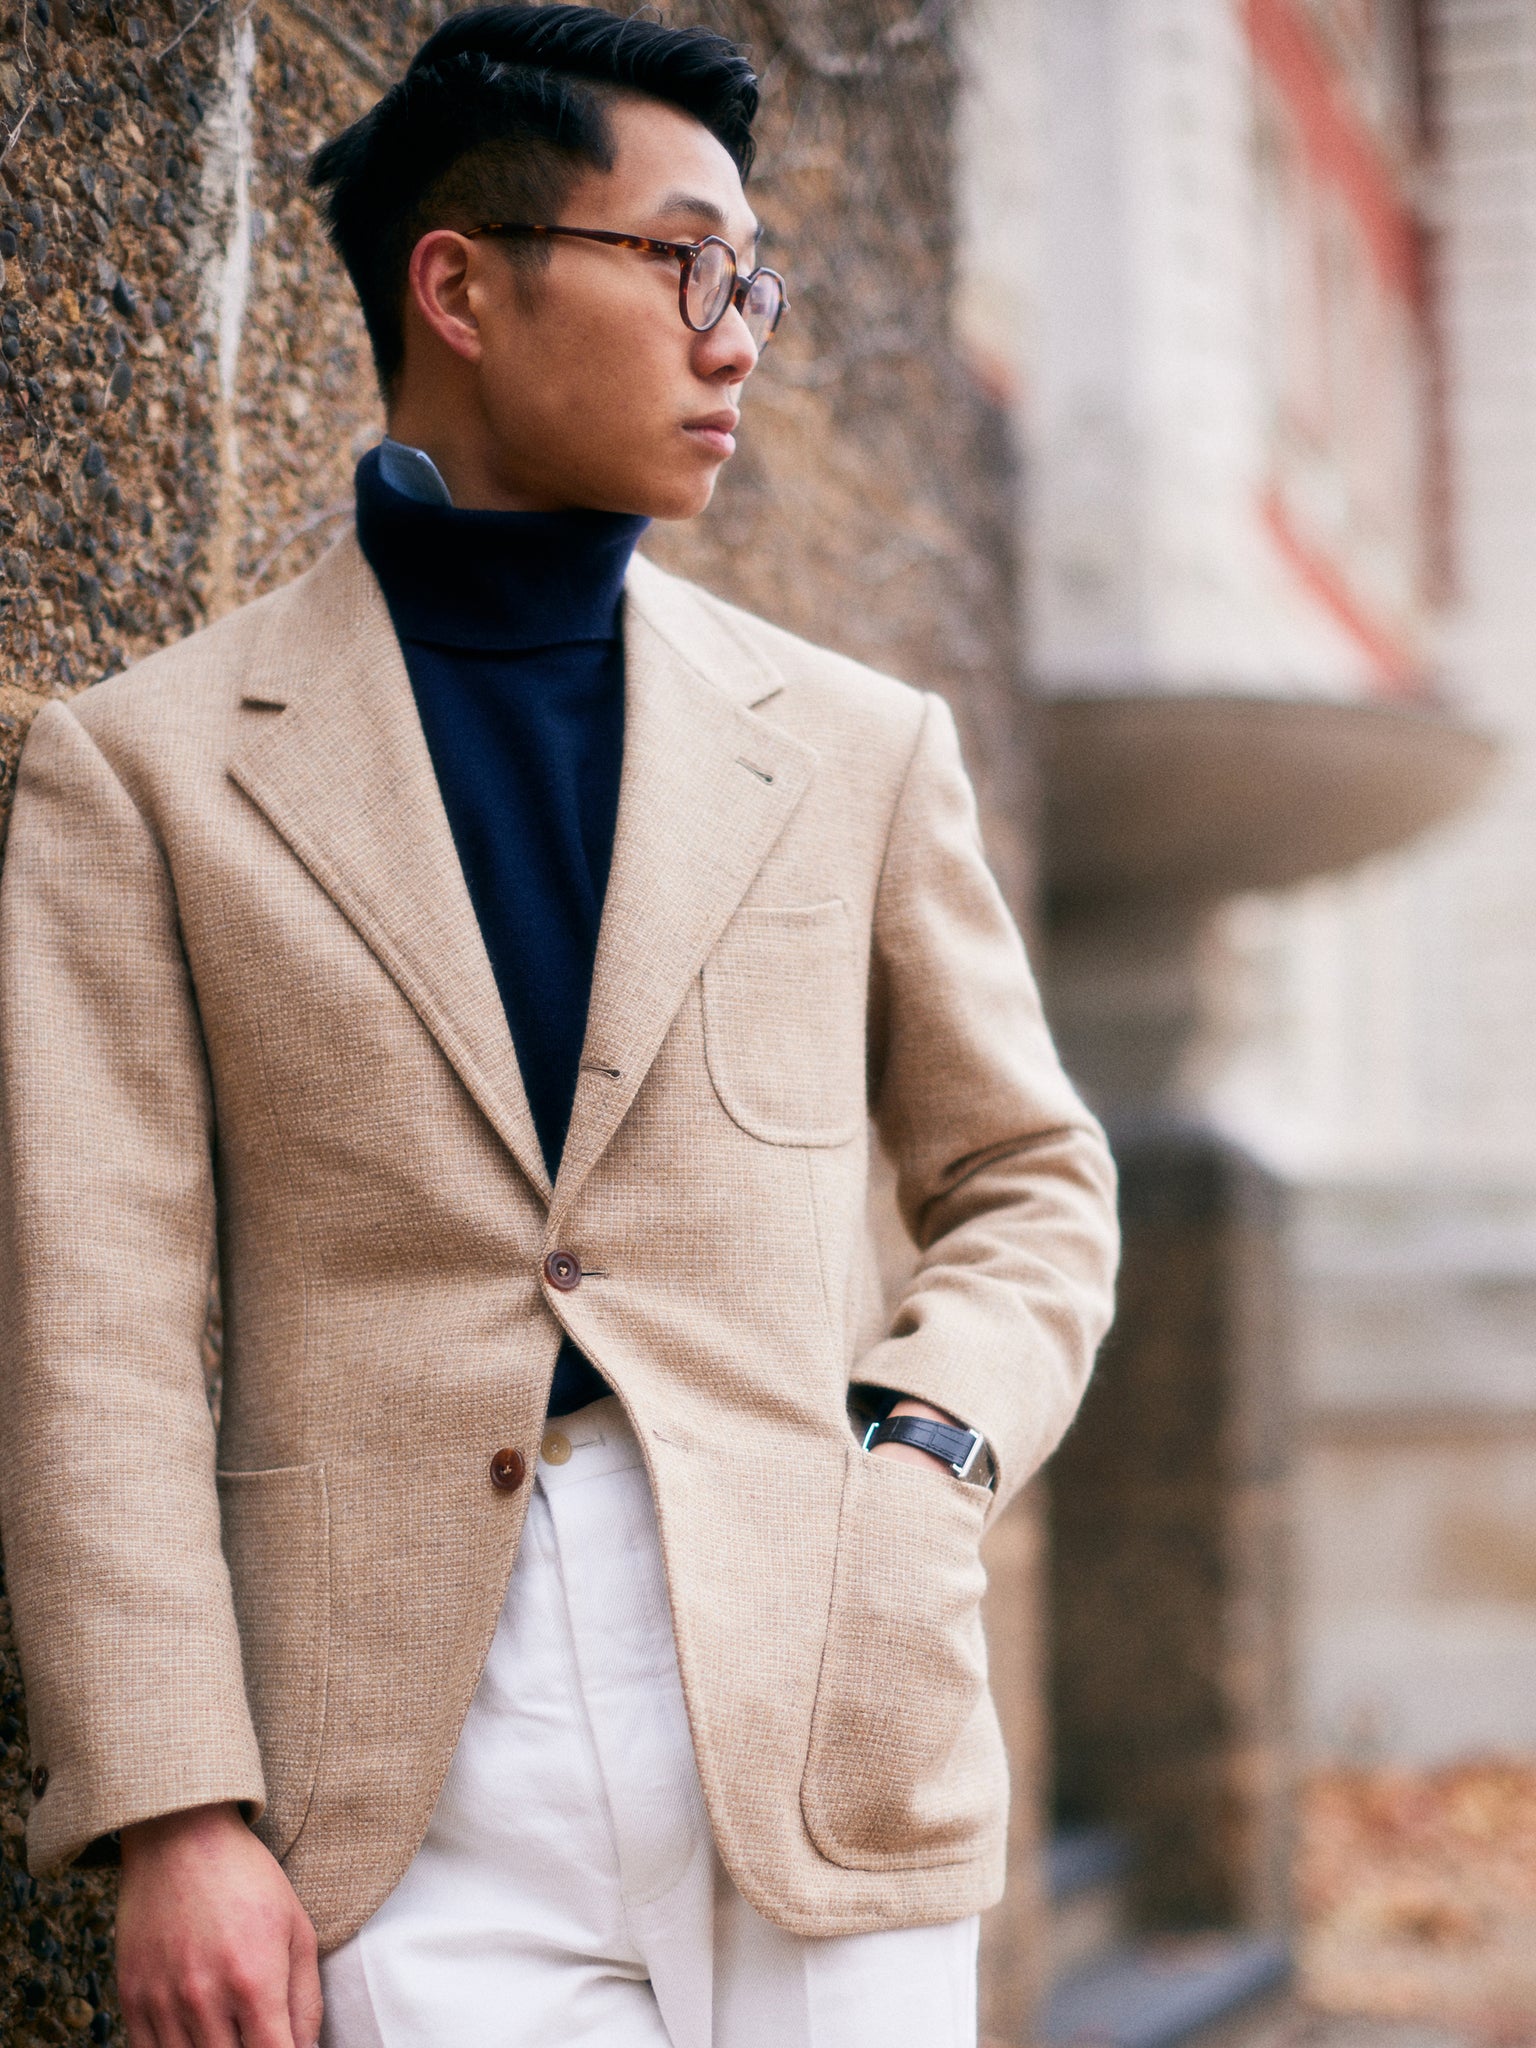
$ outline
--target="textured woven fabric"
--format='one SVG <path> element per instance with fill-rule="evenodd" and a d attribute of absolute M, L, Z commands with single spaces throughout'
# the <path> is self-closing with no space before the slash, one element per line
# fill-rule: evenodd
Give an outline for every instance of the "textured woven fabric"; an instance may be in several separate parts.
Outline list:
<path fill-rule="evenodd" d="M 678 1672 L 656 1523 L 642 1452 L 612 1397 L 573 1417 L 553 1440 L 557 1463 L 542 1455 L 519 1552 L 493 1642 L 424 1843 L 395 1893 L 324 1965 L 325 2048 L 497 2048 L 558 2041 L 562 2048 L 976 2048 L 976 1920 L 827 1939 L 788 1935 L 754 1912 L 721 1869 L 710 1835 Z"/>
<path fill-rule="evenodd" d="M 561 1329 L 596 1363 L 634 1421 L 655 1495 L 684 1690 L 714 1839 L 742 1895 L 782 1928 L 824 1935 L 963 1918 L 1001 1887 L 1006 1784 L 975 1623 L 982 1502 L 955 1481 L 863 1463 L 846 1419 L 850 1379 L 923 1397 L 986 1435 L 1005 1501 L 1049 1453 L 1072 1415 L 1109 1313 L 1115 1240 L 1109 1155 L 1055 1060 L 1020 943 L 984 864 L 951 719 L 943 703 L 789 637 L 636 560 L 626 592 L 626 738 L 618 821 L 575 1109 L 552 1189 L 383 598 L 350 535 L 302 580 L 38 719 L 25 749 L 0 906 L 0 1241 L 4 1368 L 0 1504 L 36 1761 L 50 1776 L 28 1824 L 33 1868 L 47 1872 L 129 1820 L 216 1798 L 246 1800 L 331 1948 L 392 1890 L 422 1839 L 497 1622 L 528 1494 L 490 1483 L 498 1448 L 535 1458 Z M 865 1222 L 870 1112 L 922 1258 L 891 1321 L 883 1319 Z M 225 1305 L 225 1375 L 217 1437 L 204 1395 L 200 1340 L 216 1243 Z M 551 1249 L 579 1260 L 581 1284 L 563 1293 L 542 1277 Z"/>

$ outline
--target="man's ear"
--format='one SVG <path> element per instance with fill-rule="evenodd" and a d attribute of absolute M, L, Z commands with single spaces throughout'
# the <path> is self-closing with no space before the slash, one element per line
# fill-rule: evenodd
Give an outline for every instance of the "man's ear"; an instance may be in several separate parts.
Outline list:
<path fill-rule="evenodd" d="M 479 362 L 483 346 L 477 304 L 482 304 L 486 252 L 483 246 L 450 229 L 436 229 L 421 237 L 412 252 L 408 273 L 409 307 L 443 345 L 466 362 Z"/>

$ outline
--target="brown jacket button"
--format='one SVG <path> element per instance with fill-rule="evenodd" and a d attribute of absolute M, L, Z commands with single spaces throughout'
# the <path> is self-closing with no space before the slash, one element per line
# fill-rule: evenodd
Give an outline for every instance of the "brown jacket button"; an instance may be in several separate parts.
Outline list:
<path fill-rule="evenodd" d="M 41 1798 L 46 1791 L 49 1781 L 49 1772 L 46 1766 L 40 1765 L 35 1767 L 31 1775 L 31 1789 L 35 1798 Z"/>
<path fill-rule="evenodd" d="M 506 1447 L 496 1451 L 490 1461 L 490 1475 L 492 1483 L 498 1490 L 512 1492 L 517 1490 L 525 1477 L 525 1461 L 523 1455 L 515 1448 Z"/>
<path fill-rule="evenodd" d="M 579 1262 L 573 1254 L 562 1250 L 554 1250 L 547 1255 L 543 1264 L 544 1275 L 552 1286 L 561 1291 L 571 1291 L 578 1287 L 582 1276 Z"/>

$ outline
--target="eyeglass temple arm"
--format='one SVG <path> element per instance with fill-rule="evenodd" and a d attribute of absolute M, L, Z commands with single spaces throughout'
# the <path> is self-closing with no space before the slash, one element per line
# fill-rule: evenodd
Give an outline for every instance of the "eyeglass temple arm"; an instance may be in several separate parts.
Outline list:
<path fill-rule="evenodd" d="M 465 232 L 466 236 L 524 234 L 586 239 L 606 244 L 674 255 L 679 258 L 696 257 L 701 245 L 666 241 L 617 231 L 591 230 L 561 225 L 525 223 L 489 223 Z"/>

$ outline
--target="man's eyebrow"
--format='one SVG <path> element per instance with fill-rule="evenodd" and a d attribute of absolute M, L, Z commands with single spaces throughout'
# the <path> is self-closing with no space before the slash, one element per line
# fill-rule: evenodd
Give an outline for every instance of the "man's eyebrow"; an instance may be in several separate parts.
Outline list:
<path fill-rule="evenodd" d="M 707 224 L 712 231 L 724 231 L 729 225 L 727 216 L 721 207 L 709 198 L 678 189 L 666 195 L 657 208 L 658 215 L 687 214 Z M 754 218 L 751 222 L 751 240 L 755 241 L 761 237 L 763 231 L 760 223 Z"/>

